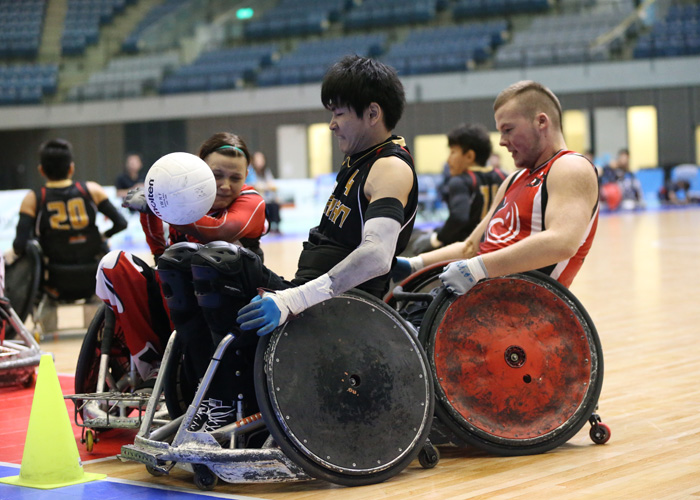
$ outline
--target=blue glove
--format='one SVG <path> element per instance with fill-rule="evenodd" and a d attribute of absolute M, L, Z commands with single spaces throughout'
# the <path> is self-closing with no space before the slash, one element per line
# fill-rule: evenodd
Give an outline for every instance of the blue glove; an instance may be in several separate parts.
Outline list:
<path fill-rule="evenodd" d="M 411 265 L 410 261 L 406 258 L 401 257 L 397 257 L 397 261 L 391 271 L 391 277 L 394 282 L 399 283 L 412 274 L 413 271 Z"/>
<path fill-rule="evenodd" d="M 269 296 L 262 297 L 258 295 L 253 298 L 250 303 L 239 310 L 237 320 L 240 325 L 242 330 L 249 330 L 258 329 L 257 335 L 262 336 L 269 334 L 279 325 L 281 316 L 281 311 L 273 299 Z"/>

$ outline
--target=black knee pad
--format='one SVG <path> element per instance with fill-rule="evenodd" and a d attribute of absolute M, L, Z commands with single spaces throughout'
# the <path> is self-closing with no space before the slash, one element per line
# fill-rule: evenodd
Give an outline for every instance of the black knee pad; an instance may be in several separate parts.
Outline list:
<path fill-rule="evenodd" d="M 237 299 L 247 302 L 257 294 L 257 288 L 264 284 L 261 259 L 254 253 L 243 247 L 219 241 L 207 244 L 203 247 L 193 256 L 191 265 L 195 292 L 200 306 L 208 308 L 219 308 L 226 302 L 225 298 Z"/>
<path fill-rule="evenodd" d="M 237 312 L 257 294 L 257 288 L 264 283 L 262 263 L 257 255 L 242 247 L 222 242 L 212 242 L 200 249 L 192 259 L 192 272 L 196 297 L 216 342 L 228 333 L 235 333 L 238 337 L 242 334 L 236 322 Z"/>
<path fill-rule="evenodd" d="M 192 258 L 203 245 L 189 242 L 180 242 L 171 246 L 163 253 L 158 262 L 157 272 L 161 283 L 163 294 L 171 311 L 180 311 L 191 310 L 197 306 L 192 277 L 191 264 Z"/>

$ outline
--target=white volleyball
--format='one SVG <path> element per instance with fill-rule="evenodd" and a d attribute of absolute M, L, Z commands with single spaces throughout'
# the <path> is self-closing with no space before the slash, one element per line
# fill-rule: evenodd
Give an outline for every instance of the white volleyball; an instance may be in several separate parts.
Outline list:
<path fill-rule="evenodd" d="M 216 182 L 212 171 L 205 161 L 193 154 L 182 152 L 174 152 L 166 155 L 157 160 L 148 170 L 145 180 L 145 192 L 148 205 L 152 212 L 165 222 L 176 225 L 182 225 L 194 222 L 206 215 L 213 205 L 216 195 Z"/>

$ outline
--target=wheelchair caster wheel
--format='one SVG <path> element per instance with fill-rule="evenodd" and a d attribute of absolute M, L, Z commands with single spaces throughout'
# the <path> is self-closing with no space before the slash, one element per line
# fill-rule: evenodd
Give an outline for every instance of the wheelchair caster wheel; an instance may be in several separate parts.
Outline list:
<path fill-rule="evenodd" d="M 91 429 L 87 429 L 85 432 L 85 436 L 83 440 L 87 451 L 91 453 L 94 447 L 94 443 L 96 442 L 95 437 L 94 431 Z"/>
<path fill-rule="evenodd" d="M 218 482 L 218 478 L 207 466 L 200 464 L 193 464 L 194 474 L 193 480 L 196 487 L 201 490 L 206 491 L 210 491 L 214 489 Z"/>
<path fill-rule="evenodd" d="M 438 463 L 440 459 L 439 451 L 436 447 L 429 443 L 426 443 L 421 450 L 418 455 L 418 459 L 421 466 L 426 469 L 430 469 L 435 467 Z"/>
<path fill-rule="evenodd" d="M 22 386 L 25 388 L 30 388 L 35 384 L 36 380 L 36 374 L 37 373 L 33 372 L 23 381 Z"/>
<path fill-rule="evenodd" d="M 146 465 L 146 469 L 149 474 L 155 477 L 160 477 L 165 475 L 166 473 L 162 470 L 149 465 Z"/>
<path fill-rule="evenodd" d="M 592 441 L 596 444 L 604 444 L 608 442 L 611 436 L 611 431 L 608 425 L 602 423 L 598 423 L 590 428 L 589 435 Z"/>
<path fill-rule="evenodd" d="M 593 413 L 589 419 L 589 422 L 591 426 L 589 433 L 591 440 L 596 444 L 604 444 L 608 442 L 611 436 L 611 431 L 610 427 L 606 424 L 602 423 L 601 419 L 598 414 Z"/>

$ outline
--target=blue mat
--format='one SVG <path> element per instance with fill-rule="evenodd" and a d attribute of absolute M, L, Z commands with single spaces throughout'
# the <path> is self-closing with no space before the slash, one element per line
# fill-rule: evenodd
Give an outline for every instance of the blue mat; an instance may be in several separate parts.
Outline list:
<path fill-rule="evenodd" d="M 249 499 L 251 498 L 215 492 L 199 493 L 195 491 L 190 492 L 150 487 L 138 484 L 130 484 L 107 479 L 108 480 L 95 481 L 49 490 L 44 490 L 32 488 L 15 486 L 0 483 L 0 500 L 92 500 L 96 499 L 107 500 L 197 500 L 208 498 Z M 19 467 L 0 465 L 0 477 L 16 476 L 21 471 Z"/>

